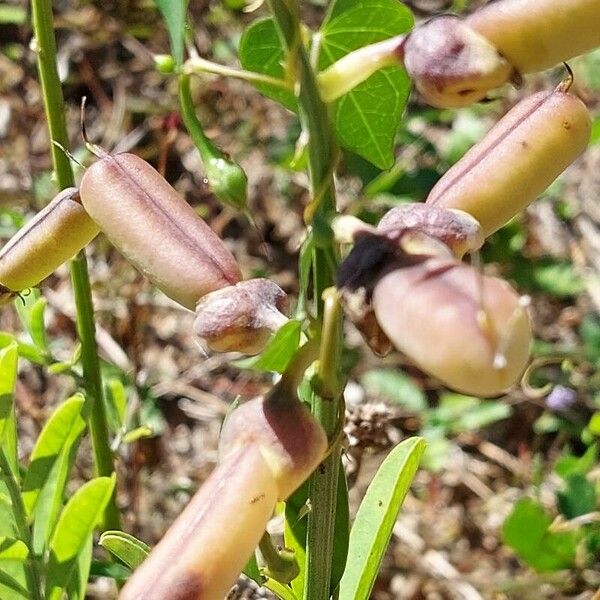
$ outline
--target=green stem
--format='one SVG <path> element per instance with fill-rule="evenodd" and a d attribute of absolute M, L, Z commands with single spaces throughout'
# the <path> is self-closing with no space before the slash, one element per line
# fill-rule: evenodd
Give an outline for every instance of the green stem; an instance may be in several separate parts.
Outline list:
<path fill-rule="evenodd" d="M 191 93 L 190 84 L 190 74 L 182 74 L 179 78 L 179 96 L 182 119 L 188 131 L 200 153 L 204 163 L 215 157 L 220 158 L 222 153 L 205 134 L 202 125 L 197 117 Z"/>
<path fill-rule="evenodd" d="M 113 455 L 109 443 L 109 437 L 95 333 L 95 324 L 87 264 L 83 249 L 72 261 L 70 268 L 77 315 L 77 327 L 81 343 L 82 353 L 81 357 L 87 401 L 90 406 L 88 423 L 90 430 L 97 473 L 101 476 L 110 476 L 114 471 Z M 64 100 L 56 63 L 56 47 L 51 0 L 32 0 L 32 13 L 38 69 L 50 139 L 56 141 L 64 148 L 68 148 L 68 138 L 64 114 L 65 110 Z M 51 144 L 55 180 L 59 188 L 63 189 L 74 185 L 74 178 L 69 159 L 63 151 L 54 144 Z M 120 529 L 120 519 L 114 497 L 106 509 L 104 525 L 110 529 Z"/>
<path fill-rule="evenodd" d="M 336 379 L 340 371 L 341 337 L 341 311 L 322 297 L 325 290 L 334 284 L 337 259 L 333 236 L 328 223 L 336 209 L 333 174 L 338 155 L 337 147 L 330 124 L 327 107 L 320 97 L 314 72 L 302 41 L 297 3 L 293 0 L 268 0 L 281 40 L 287 51 L 288 70 L 298 81 L 298 114 L 303 131 L 308 134 L 308 159 L 311 201 L 305 212 L 305 219 L 310 228 L 309 242 L 312 246 L 312 284 L 317 320 L 323 320 L 320 355 L 321 364 L 327 366 L 335 376 L 335 382 L 320 369 L 313 395 L 312 410 L 331 440 L 339 429 L 340 420 L 343 416 L 341 408 L 341 396 L 342 382 Z M 333 450 L 309 480 L 309 495 L 311 506 L 307 526 L 304 600 L 328 600 L 330 596 L 332 562 L 335 533 L 335 518 L 340 450 L 338 442 L 334 442 Z"/>
<path fill-rule="evenodd" d="M 22 499 L 18 483 L 14 475 L 4 451 L 0 447 L 0 473 L 5 484 L 11 500 L 12 511 L 18 536 L 21 541 L 25 543 L 29 551 L 29 557 L 25 564 L 26 565 L 25 572 L 28 587 L 32 600 L 42 600 L 42 595 L 40 585 L 40 577 L 37 560 L 34 554 L 33 544 L 27 522 L 26 511 Z"/>
<path fill-rule="evenodd" d="M 186 74 L 195 74 L 210 73 L 227 77 L 231 77 L 247 81 L 256 84 L 265 84 L 280 88 L 292 92 L 292 88 L 287 81 L 259 73 L 245 70 L 241 70 L 223 65 L 198 57 L 187 59 L 183 66 L 183 72 Z"/>

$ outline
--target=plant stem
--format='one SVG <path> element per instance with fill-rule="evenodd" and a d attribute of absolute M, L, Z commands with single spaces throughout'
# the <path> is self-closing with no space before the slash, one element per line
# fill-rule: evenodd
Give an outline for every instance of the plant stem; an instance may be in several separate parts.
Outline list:
<path fill-rule="evenodd" d="M 321 338 L 320 361 L 335 379 L 319 370 L 313 397 L 312 410 L 331 440 L 339 429 L 339 422 L 343 415 L 340 409 L 343 382 L 338 380 L 341 350 L 341 311 L 323 296 L 325 290 L 334 284 L 337 259 L 332 232 L 329 226 L 330 218 L 336 209 L 333 174 L 338 154 L 329 119 L 327 107 L 319 94 L 315 75 L 301 37 L 298 7 L 295 0 L 269 0 L 269 4 L 288 57 L 288 69 L 298 82 L 298 113 L 303 131 L 308 134 L 308 156 L 311 202 L 304 214 L 310 229 L 308 243 L 313 244 L 312 261 L 312 284 L 317 318 L 323 321 Z M 309 480 L 309 495 L 311 506 L 307 527 L 304 600 L 329 600 L 331 593 L 330 586 L 334 538 L 336 503 L 340 453 L 339 444 L 335 443 L 333 450 Z"/>
<path fill-rule="evenodd" d="M 231 77 L 251 82 L 257 84 L 266 84 L 280 88 L 291 92 L 292 88 L 287 81 L 259 73 L 234 68 L 223 65 L 198 57 L 194 57 L 187 60 L 182 67 L 185 74 L 195 74 L 210 73 L 227 77 Z"/>
<path fill-rule="evenodd" d="M 40 586 L 40 577 L 38 568 L 37 559 L 34 554 L 33 545 L 29 529 L 27 523 L 26 513 L 18 483 L 10 467 L 9 462 L 2 448 L 0 448 L 0 471 L 2 479 L 5 484 L 11 500 L 12 510 L 18 535 L 21 541 L 25 543 L 29 551 L 29 556 L 26 562 L 25 573 L 28 587 L 32 600 L 41 600 L 42 596 Z"/>
<path fill-rule="evenodd" d="M 82 350 L 81 358 L 84 378 L 84 384 L 89 411 L 88 423 L 91 434 L 96 470 L 99 476 L 110 476 L 114 471 L 113 455 L 109 443 L 109 437 L 97 346 L 95 336 L 95 324 L 87 264 L 84 249 L 71 262 L 70 269 L 77 314 L 77 328 Z M 50 139 L 59 143 L 64 148 L 68 148 L 68 138 L 65 119 L 65 106 L 56 63 L 56 47 L 51 0 L 32 0 L 32 13 L 38 69 Z M 62 150 L 52 143 L 51 150 L 54 168 L 54 178 L 59 188 L 63 189 L 74 185 L 74 178 L 69 159 Z M 114 496 L 106 509 L 104 525 L 110 529 L 120 529 L 120 519 Z"/>

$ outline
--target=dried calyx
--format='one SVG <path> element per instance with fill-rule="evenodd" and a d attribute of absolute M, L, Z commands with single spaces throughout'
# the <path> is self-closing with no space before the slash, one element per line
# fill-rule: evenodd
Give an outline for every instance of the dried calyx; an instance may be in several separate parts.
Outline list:
<path fill-rule="evenodd" d="M 404 65 L 419 92 L 430 105 L 441 107 L 457 107 L 466 106 L 485 98 L 490 90 L 503 85 L 510 80 L 514 72 L 513 68 L 487 39 L 464 24 L 458 17 L 448 16 L 440 16 L 416 27 L 407 37 L 402 47 Z"/>
<path fill-rule="evenodd" d="M 201 298 L 196 307 L 196 317 L 194 325 L 194 333 L 202 339 L 214 352 L 236 351 L 254 355 L 261 351 L 271 334 L 287 322 L 288 301 L 285 292 L 273 282 L 265 279 L 251 279 L 214 291 Z"/>

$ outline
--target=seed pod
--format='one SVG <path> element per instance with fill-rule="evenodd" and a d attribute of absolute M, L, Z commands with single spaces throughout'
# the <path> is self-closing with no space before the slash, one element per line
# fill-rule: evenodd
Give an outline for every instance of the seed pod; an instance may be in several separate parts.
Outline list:
<path fill-rule="evenodd" d="M 483 140 L 470 149 L 438 182 L 431 191 L 426 201 L 427 205 L 463 210 L 479 221 L 486 237 L 501 227 L 539 196 L 585 149 L 590 137 L 591 121 L 588 111 L 581 100 L 564 89 L 566 85 L 562 84 L 550 92 L 540 92 L 520 102 L 490 130 Z"/>
<path fill-rule="evenodd" d="M 465 20 L 465 24 L 489 40 L 508 61 L 521 73 L 541 71 L 600 46 L 600 0 L 498 0 L 475 12 Z"/>
<path fill-rule="evenodd" d="M 287 387 L 277 386 L 267 398 L 258 398 L 248 402 L 236 409 L 226 421 L 221 434 L 219 447 L 220 455 L 226 460 L 241 447 L 259 447 L 273 474 L 277 487 L 278 500 L 284 500 L 304 481 L 323 459 L 327 448 L 327 438 L 324 431 L 305 405 L 298 400 Z"/>
<path fill-rule="evenodd" d="M 219 238 L 155 169 L 142 159 L 131 154 L 119 154 L 114 156 L 106 155 L 88 168 L 82 180 L 80 189 L 83 206 L 119 251 L 167 295 L 192 311 L 198 300 L 210 292 L 238 282 L 241 278 L 240 270 L 234 258 Z"/>
<path fill-rule="evenodd" d="M 320 425 L 295 395 L 296 379 L 287 380 L 285 375 L 268 397 L 253 400 L 236 409 L 225 422 L 221 436 L 219 465 L 149 556 L 128 582 L 120 596 L 120 600 L 221 600 L 245 564 L 259 541 L 274 510 L 277 501 L 287 498 L 309 475 L 324 457 L 328 441 Z"/>
<path fill-rule="evenodd" d="M 248 354 L 257 354 L 262 350 L 271 334 L 287 322 L 286 314 L 288 306 L 287 296 L 284 291 L 274 283 L 265 279 L 251 279 L 213 292 L 200 299 L 196 307 L 196 319 L 194 323 L 194 333 L 204 340 L 213 351 L 219 352 L 236 351 Z"/>
<path fill-rule="evenodd" d="M 273 475 L 260 449 L 255 444 L 234 450 L 216 468 L 141 566 L 136 570 L 119 596 L 120 600 L 222 600 L 243 568 L 259 541 L 274 510 L 277 497 L 277 489 Z"/>
<path fill-rule="evenodd" d="M 414 265 L 397 268 L 392 264 L 374 287 L 372 303 L 378 323 L 394 345 L 420 368 L 438 378 L 448 386 L 462 392 L 479 396 L 495 396 L 518 381 L 526 366 L 531 340 L 531 329 L 528 315 L 517 293 L 503 280 L 482 275 L 472 266 L 460 263 L 452 259 L 430 258 Z"/>
<path fill-rule="evenodd" d="M 51 202 L 10 239 L 0 252 L 0 287 L 9 290 L 4 297 L 8 299 L 14 295 L 9 292 L 17 292 L 36 285 L 48 276 L 62 264 L 71 258 L 98 234 L 98 227 L 90 218 L 81 204 L 78 191 L 74 188 L 68 188 L 59 193 Z"/>
<path fill-rule="evenodd" d="M 441 16 L 415 27 L 407 37 L 402 48 L 404 64 L 417 89 L 429 104 L 440 107 L 458 107 L 465 106 L 485 98 L 489 90 L 501 86 L 510 80 L 513 74 L 513 68 L 487 39 L 463 24 L 461 20 L 452 16 Z"/>

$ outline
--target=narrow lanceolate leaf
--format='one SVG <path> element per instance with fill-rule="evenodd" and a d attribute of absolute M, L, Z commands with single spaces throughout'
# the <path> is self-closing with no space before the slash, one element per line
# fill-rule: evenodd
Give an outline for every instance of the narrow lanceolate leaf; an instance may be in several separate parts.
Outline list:
<path fill-rule="evenodd" d="M 346 569 L 340 583 L 339 598 L 351 598 L 355 600 L 368 600 L 390 538 L 395 521 L 419 464 L 425 448 L 425 441 L 421 438 L 410 438 L 396 447 L 383 462 L 372 481 L 360 506 L 353 526 L 351 530 L 347 563 Z"/>
<path fill-rule="evenodd" d="M 22 562 L 27 559 L 29 552 L 26 544 L 22 541 L 11 537 L 1 536 L 0 539 L 0 570 L 2 567 L 2 562 L 7 561 L 15 561 Z"/>
<path fill-rule="evenodd" d="M 99 545 L 103 547 L 120 560 L 126 565 L 133 569 L 137 568 L 149 554 L 150 548 L 143 542 L 131 535 L 121 531 L 115 530 L 103 532 L 100 538 Z"/>
<path fill-rule="evenodd" d="M 183 55 L 185 36 L 185 24 L 188 0 L 156 0 L 156 3 L 161 13 L 168 31 L 170 39 L 172 53 L 177 65 L 181 65 L 183 61 Z"/>
<path fill-rule="evenodd" d="M 61 600 L 64 591 L 77 573 L 77 560 L 80 553 L 85 551 L 95 526 L 101 518 L 115 487 L 115 475 L 111 477 L 98 477 L 84 484 L 73 496 L 68 502 L 61 514 L 50 543 L 50 561 L 47 573 L 46 592 L 46 600 Z"/>
<path fill-rule="evenodd" d="M 17 451 L 16 438 L 17 440 L 16 428 L 15 409 L 13 399 L 17 375 L 18 350 L 17 343 L 13 341 L 7 347 L 0 349 L 0 445 L 15 476 L 18 476 Z"/>
<path fill-rule="evenodd" d="M 85 401 L 81 394 L 76 394 L 61 404 L 53 413 L 41 431 L 30 457 L 30 464 L 23 483 L 23 500 L 27 513 L 31 514 L 35 508 L 42 489 L 50 479 L 55 464 L 59 459 L 61 452 L 67 447 L 73 446 L 85 428 L 85 423 L 81 416 L 81 412 Z M 63 487 L 58 492 L 62 498 Z"/>
<path fill-rule="evenodd" d="M 341 144 L 365 158 L 381 169 L 390 168 L 394 163 L 393 146 L 396 131 L 409 94 L 410 82 L 404 70 L 399 66 L 382 69 L 335 102 L 333 113 L 335 128 Z M 395 0 L 338 0 L 333 3 L 322 27 L 319 60 L 319 70 L 323 70 L 353 50 L 404 33 L 413 26 L 413 16 L 405 5 Z"/>
<path fill-rule="evenodd" d="M 18 600 L 22 598 L 26 600 L 30 600 L 31 596 L 29 592 L 22 582 L 16 577 L 8 569 L 0 567 L 0 597 L 12 600 Z M 24 574 L 21 573 L 21 578 L 24 580 Z M 18 565 L 21 569 L 22 572 L 22 567 Z"/>
<path fill-rule="evenodd" d="M 93 539 L 90 535 L 84 548 L 78 555 L 72 576 L 66 588 L 66 597 L 70 600 L 84 600 L 86 596 L 86 591 L 90 573 L 93 551 Z"/>

